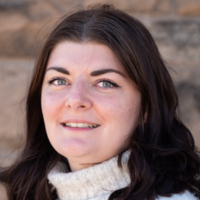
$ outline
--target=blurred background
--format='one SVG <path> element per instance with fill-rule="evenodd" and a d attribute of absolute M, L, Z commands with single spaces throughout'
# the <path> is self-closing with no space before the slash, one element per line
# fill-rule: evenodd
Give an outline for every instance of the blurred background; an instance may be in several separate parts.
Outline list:
<path fill-rule="evenodd" d="M 25 138 L 25 126 L 24 122 L 25 116 L 25 102 L 27 89 L 31 78 L 32 70 L 40 48 L 48 34 L 55 25 L 61 16 L 92 4 L 101 3 L 109 3 L 113 4 L 118 8 L 137 18 L 145 24 L 152 34 L 167 65 L 178 92 L 180 104 L 179 111 L 180 117 L 189 128 L 194 136 L 197 146 L 200 147 L 200 0 L 103 0 L 0 0 L 0 166 L 7 166 L 11 164 L 19 154 Z M 5 200 L 5 198 L 0 192 L 0 200 Z"/>

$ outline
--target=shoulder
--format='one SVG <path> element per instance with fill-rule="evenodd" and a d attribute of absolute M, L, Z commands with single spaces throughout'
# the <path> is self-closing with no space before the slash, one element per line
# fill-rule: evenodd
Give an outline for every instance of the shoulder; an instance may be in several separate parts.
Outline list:
<path fill-rule="evenodd" d="M 187 191 L 182 192 L 184 193 L 179 194 L 175 194 L 170 197 L 164 197 L 160 196 L 155 200 L 200 200 L 196 197 L 190 192 L 186 190 Z"/>

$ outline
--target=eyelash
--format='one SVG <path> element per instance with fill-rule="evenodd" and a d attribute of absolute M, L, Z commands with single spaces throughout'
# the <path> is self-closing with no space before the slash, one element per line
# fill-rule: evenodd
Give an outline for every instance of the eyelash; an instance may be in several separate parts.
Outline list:
<path fill-rule="evenodd" d="M 97 81 L 96 84 L 103 82 L 107 82 L 111 84 L 112 86 L 108 88 L 117 87 L 115 88 L 119 87 L 120 87 L 120 86 L 113 82 L 107 79 L 101 79 Z M 66 81 L 67 84 L 67 80 L 63 78 L 59 77 L 57 77 L 52 79 L 47 83 L 51 84 L 55 81 L 59 80 L 63 80 Z"/>
<path fill-rule="evenodd" d="M 112 86 L 111 88 L 114 87 L 121 87 L 119 86 L 115 83 L 107 79 L 101 79 L 97 81 L 97 84 L 101 82 L 107 82 L 113 85 Z"/>
<path fill-rule="evenodd" d="M 54 81 L 59 80 L 63 80 L 67 82 L 67 80 L 61 77 L 57 77 L 53 78 L 49 81 L 47 82 L 50 84 L 52 84 Z"/>

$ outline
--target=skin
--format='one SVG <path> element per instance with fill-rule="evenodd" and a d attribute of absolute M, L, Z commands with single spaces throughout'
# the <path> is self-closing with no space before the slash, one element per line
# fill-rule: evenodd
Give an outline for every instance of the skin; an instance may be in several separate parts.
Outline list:
<path fill-rule="evenodd" d="M 137 88 L 136 84 L 129 78 L 121 66 L 112 52 L 107 46 L 95 43 L 79 43 L 64 41 L 56 46 L 52 52 L 49 59 L 43 83 L 41 100 L 43 116 L 48 137 L 51 144 L 56 151 L 68 159 L 71 171 L 76 171 L 100 163 L 117 155 L 122 151 L 126 149 L 129 139 L 138 125 L 141 106 L 141 95 Z M 66 127 L 62 124 L 69 121 L 74 122 L 82 122 L 86 121 L 100 125 L 96 128 L 74 128 Z M 94 71 L 100 70 L 111 69 L 106 73 L 97 73 L 94 77 Z M 118 85 L 120 87 L 116 87 L 108 81 Z"/>

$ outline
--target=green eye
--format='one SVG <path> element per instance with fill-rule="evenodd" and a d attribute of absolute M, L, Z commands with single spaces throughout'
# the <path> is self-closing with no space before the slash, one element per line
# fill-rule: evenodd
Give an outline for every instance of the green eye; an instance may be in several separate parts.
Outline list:
<path fill-rule="evenodd" d="M 60 78 L 55 78 L 51 80 L 50 79 L 49 84 L 58 85 L 58 86 L 62 85 L 66 85 L 67 83 L 68 82 L 64 79 Z"/>
<path fill-rule="evenodd" d="M 106 81 L 102 82 L 102 86 L 105 88 L 113 87 L 111 86 L 113 85 L 109 82 Z"/>
<path fill-rule="evenodd" d="M 65 85 L 66 83 L 66 81 L 61 79 L 54 82 L 56 83 L 54 84 L 59 85 Z"/>
<path fill-rule="evenodd" d="M 108 80 L 103 79 L 105 80 L 99 80 L 97 85 L 102 88 L 109 88 L 120 87 L 118 85 Z"/>

